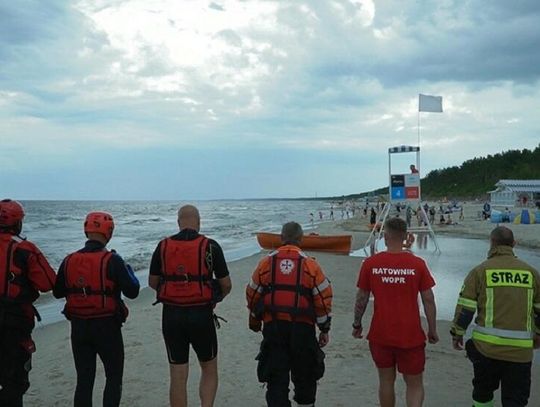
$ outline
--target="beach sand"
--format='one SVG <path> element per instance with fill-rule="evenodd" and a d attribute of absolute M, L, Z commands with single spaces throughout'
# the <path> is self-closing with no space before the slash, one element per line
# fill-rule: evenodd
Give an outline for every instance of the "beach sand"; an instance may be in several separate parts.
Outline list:
<path fill-rule="evenodd" d="M 369 353 L 367 340 L 353 340 L 351 333 L 357 274 L 363 258 L 319 253 L 311 253 L 320 263 L 332 282 L 334 289 L 334 314 L 330 342 L 326 349 L 326 373 L 319 383 L 316 405 L 324 407 L 378 406 L 377 391 L 377 374 Z M 247 407 L 265 406 L 264 397 L 265 390 L 256 380 L 256 356 L 261 337 L 247 329 L 247 311 L 245 307 L 244 289 L 258 261 L 265 252 L 229 264 L 234 290 L 217 309 L 217 314 L 228 320 L 219 331 L 219 361 L 220 383 L 216 403 L 216 407 L 241 405 Z M 145 288 L 137 300 L 127 301 L 131 314 L 123 329 L 126 355 L 122 406 L 168 406 L 168 364 L 161 333 L 161 305 L 153 306 L 154 292 Z M 30 377 L 31 387 L 25 397 L 25 406 L 71 406 L 76 380 L 76 376 L 69 341 L 69 323 L 61 322 L 36 329 L 33 334 L 37 348 Z M 427 345 L 427 359 L 425 375 L 426 406 L 471 406 L 471 391 L 472 367 L 462 352 L 453 351 L 450 344 L 449 321 L 438 321 L 438 330 L 441 341 L 435 345 Z M 350 230 L 354 237 L 354 248 L 362 247 L 368 235 L 362 218 L 356 218 L 347 221 L 321 224 L 319 228 L 321 233 L 339 233 Z M 198 388 L 199 370 L 195 356 L 192 352 L 190 363 L 189 395 L 190 405 L 198 406 Z M 533 384 L 529 406 L 540 406 L 540 366 L 536 364 L 533 368 Z M 101 405 L 104 376 L 99 360 L 94 395 L 94 405 Z M 404 406 L 404 388 L 402 380 L 397 380 L 397 406 Z M 481 230 L 476 225 L 486 225 L 486 234 L 494 225 L 470 219 L 467 228 Z M 367 328 L 372 309 L 371 304 L 364 319 Z"/>

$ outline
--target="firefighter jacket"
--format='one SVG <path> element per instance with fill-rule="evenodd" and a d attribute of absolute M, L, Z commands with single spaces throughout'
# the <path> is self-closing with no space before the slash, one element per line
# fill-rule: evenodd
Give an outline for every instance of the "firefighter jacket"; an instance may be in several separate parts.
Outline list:
<path fill-rule="evenodd" d="M 327 332 L 330 328 L 332 300 L 332 287 L 316 260 L 303 253 L 298 247 L 291 245 L 284 245 L 261 260 L 253 274 L 250 282 L 246 288 L 246 297 L 251 316 L 265 322 L 269 322 L 275 319 L 280 320 L 317 324 L 321 332 Z"/>
<path fill-rule="evenodd" d="M 515 256 L 511 246 L 500 246 L 490 249 L 487 260 L 473 269 L 466 278 L 459 296 L 451 331 L 452 335 L 463 335 L 476 312 L 476 325 L 473 330 L 472 338 L 478 350 L 487 357 L 513 362 L 530 362 L 533 357 L 533 338 L 535 333 L 540 334 L 540 277 L 538 271 Z"/>

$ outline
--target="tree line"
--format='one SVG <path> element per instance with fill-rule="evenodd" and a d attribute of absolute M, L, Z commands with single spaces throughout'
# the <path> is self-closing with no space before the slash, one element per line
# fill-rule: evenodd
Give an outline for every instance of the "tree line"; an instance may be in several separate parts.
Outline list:
<path fill-rule="evenodd" d="M 533 150 L 526 149 L 520 150 L 510 150 L 485 157 L 475 158 L 465 161 L 460 165 L 431 171 L 422 180 L 422 195 L 428 197 L 475 197 L 485 195 L 487 191 L 493 190 L 500 179 L 540 179 L 540 144 Z"/>

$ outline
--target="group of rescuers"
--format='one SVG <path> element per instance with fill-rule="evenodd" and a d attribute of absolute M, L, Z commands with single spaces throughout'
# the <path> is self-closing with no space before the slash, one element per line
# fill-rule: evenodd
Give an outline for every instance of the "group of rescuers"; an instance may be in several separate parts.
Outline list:
<path fill-rule="evenodd" d="M 0 407 L 18 407 L 23 405 L 23 395 L 29 386 L 28 375 L 35 346 L 31 336 L 37 311 L 32 305 L 41 292 L 53 291 L 54 297 L 67 299 L 63 313 L 71 323 L 71 342 L 77 377 L 74 406 L 91 406 L 97 354 L 103 362 L 106 378 L 103 406 L 119 406 L 121 395 L 124 355 L 121 327 L 129 313 L 120 295 L 135 299 L 139 292 L 139 283 L 133 272 L 117 253 L 106 248 L 114 229 L 113 216 L 104 212 L 90 212 L 84 221 L 85 246 L 64 259 L 56 275 L 44 256 L 34 244 L 20 236 L 25 211 L 19 202 L 7 199 L 0 201 Z M 281 235 L 283 245 L 260 260 L 246 289 L 250 330 L 262 333 L 263 338 L 258 356 L 257 374 L 259 381 L 267 384 L 266 405 L 273 407 L 292 406 L 289 397 L 289 377 L 294 384 L 294 400 L 298 406 L 315 406 L 317 379 L 324 375 L 324 352 L 320 349 L 328 344 L 331 323 L 332 287 L 316 260 L 303 253 L 299 247 L 304 232 L 297 222 L 283 224 Z M 497 226 L 491 233 L 488 259 L 470 271 L 460 291 L 451 333 L 454 349 L 462 350 L 464 333 L 476 314 L 476 325 L 464 348 L 474 367 L 473 406 L 493 406 L 494 392 L 501 386 L 502 406 L 514 407 L 527 405 L 530 389 L 533 348 L 540 345 L 540 277 L 536 270 L 516 257 L 513 252 L 514 238 L 511 229 Z M 213 309 L 231 290 L 231 281 L 222 250 L 217 242 L 200 234 L 200 216 L 196 207 L 187 204 L 177 211 L 180 232 L 160 241 L 152 255 L 148 285 L 157 292 L 157 301 L 163 303 L 162 330 L 170 366 L 170 406 L 187 406 L 188 357 L 191 344 L 197 355 L 202 370 L 199 391 L 201 407 L 213 407 L 218 385 L 216 320 Z M 394 385 L 397 371 L 402 374 L 406 385 L 406 403 L 408 407 L 421 406 L 424 398 L 423 379 L 426 335 L 421 326 L 418 301 L 420 295 L 428 325 L 427 341 L 438 343 L 435 302 L 432 288 L 435 282 L 425 262 L 408 250 L 406 223 L 397 217 L 385 222 L 384 233 L 387 250 L 366 258 L 360 268 L 352 331 L 353 338 L 363 338 L 362 318 L 371 294 L 374 298 L 374 312 L 367 337 L 371 354 L 379 373 L 379 400 L 382 407 L 395 406 Z"/>

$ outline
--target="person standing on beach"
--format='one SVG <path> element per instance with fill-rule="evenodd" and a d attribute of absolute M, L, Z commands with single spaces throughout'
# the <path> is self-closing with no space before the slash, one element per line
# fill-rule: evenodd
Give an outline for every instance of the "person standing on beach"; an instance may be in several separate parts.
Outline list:
<path fill-rule="evenodd" d="M 332 286 L 317 262 L 303 253 L 298 246 L 303 236 L 302 226 L 295 222 L 289 222 L 282 226 L 281 237 L 283 245 L 260 261 L 246 289 L 247 304 L 249 311 L 249 328 L 255 332 L 260 332 L 262 327 L 263 339 L 260 350 L 257 369 L 258 379 L 261 383 L 267 383 L 266 399 L 268 407 L 290 407 L 289 392 L 289 376 L 294 384 L 294 399 L 298 405 L 306 407 L 315 405 L 317 382 L 324 374 L 324 352 L 320 349 L 328 344 L 331 319 L 332 295 Z M 319 328 L 320 333 L 317 340 L 315 326 Z"/>
<path fill-rule="evenodd" d="M 439 340 L 436 328 L 436 308 L 432 287 L 436 284 L 424 260 L 403 249 L 403 243 L 407 237 L 406 222 L 399 218 L 391 218 L 384 223 L 384 237 L 387 251 L 381 252 L 365 259 L 362 264 L 357 285 L 358 289 L 354 313 L 352 337 L 359 339 L 363 337 L 362 319 L 372 292 L 374 297 L 374 311 L 368 335 L 369 345 L 372 357 L 378 369 L 379 381 L 379 398 L 381 407 L 395 407 L 395 390 L 396 368 L 402 374 L 406 384 L 406 401 L 408 407 L 422 407 L 424 397 L 423 374 L 425 363 L 425 344 L 426 336 L 421 325 L 418 304 L 418 294 L 420 294 L 428 324 L 428 341 L 433 344 Z"/>
<path fill-rule="evenodd" d="M 157 291 L 157 301 L 163 303 L 162 330 L 170 367 L 170 407 L 187 407 L 187 387 L 190 343 L 197 355 L 201 369 L 199 392 L 202 407 L 213 407 L 218 386 L 217 354 L 218 348 L 214 311 L 215 304 L 231 292 L 232 285 L 222 249 L 217 242 L 200 234 L 200 217 L 198 209 L 191 205 L 184 205 L 178 211 L 178 224 L 180 232 L 160 241 L 153 254 L 150 267 L 149 286 Z"/>
<path fill-rule="evenodd" d="M 103 364 L 106 377 L 106 382 L 103 394 L 103 405 L 107 407 L 119 406 L 121 398 L 124 362 L 124 347 L 121 327 L 128 315 L 128 310 L 121 298 L 121 294 L 132 299 L 137 298 L 140 288 L 139 283 L 132 270 L 114 250 L 105 249 L 112 236 L 115 222 L 110 214 L 103 212 L 91 212 L 86 217 L 84 224 L 84 232 L 88 239 L 82 249 L 68 255 L 63 261 L 60 267 L 53 293 L 56 298 L 66 298 L 66 304 L 63 312 L 71 324 L 71 344 L 77 376 L 77 383 L 74 396 L 74 407 L 92 406 L 92 396 L 96 370 L 96 357 L 99 356 Z"/>
<path fill-rule="evenodd" d="M 34 326 L 34 318 L 40 319 L 39 315 L 33 305 L 39 296 L 39 292 L 46 292 L 52 290 L 56 279 L 55 273 L 44 256 L 35 244 L 20 236 L 25 215 L 23 207 L 19 202 L 9 199 L 0 200 L 0 407 L 22 407 L 24 394 L 30 386 L 29 377 L 32 355 L 36 350 L 31 334 Z"/>
<path fill-rule="evenodd" d="M 519 407 L 527 405 L 530 392 L 533 348 L 540 348 L 540 276 L 537 270 L 517 258 L 512 250 L 515 244 L 513 233 L 509 228 L 501 226 L 493 229 L 490 235 L 490 247 L 487 260 L 472 269 L 466 278 L 460 293 L 451 330 L 453 347 L 457 350 L 463 350 L 463 337 L 476 312 L 475 326 L 472 335 L 465 345 L 467 356 L 472 363 L 474 372 L 473 385 L 473 406 L 490 407 L 494 405 L 494 391 L 501 387 L 502 407 Z"/>

